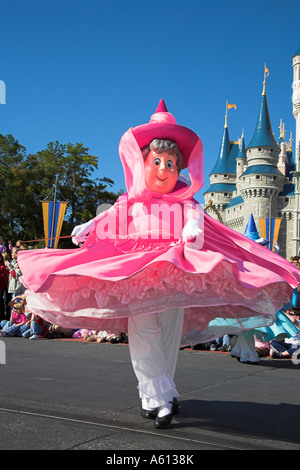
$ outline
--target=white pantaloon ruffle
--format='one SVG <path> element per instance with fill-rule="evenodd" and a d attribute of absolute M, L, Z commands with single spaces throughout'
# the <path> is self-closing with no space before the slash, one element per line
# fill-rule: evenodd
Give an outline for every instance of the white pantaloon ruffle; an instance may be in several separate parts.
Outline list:
<path fill-rule="evenodd" d="M 241 362 L 258 362 L 260 359 L 256 351 L 255 347 L 255 343 L 254 334 L 252 337 L 241 334 L 237 335 L 237 339 L 236 343 L 231 352 L 231 356 L 232 355 L 239 358 Z"/>

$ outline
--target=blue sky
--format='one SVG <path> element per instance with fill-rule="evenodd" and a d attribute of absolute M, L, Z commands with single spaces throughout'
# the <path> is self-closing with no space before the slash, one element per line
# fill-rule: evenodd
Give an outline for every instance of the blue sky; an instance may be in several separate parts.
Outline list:
<path fill-rule="evenodd" d="M 0 134 L 11 134 L 31 153 L 44 149 L 50 141 L 81 143 L 90 148 L 90 153 L 99 157 L 99 169 L 94 176 L 108 177 L 115 181 L 114 190 L 125 189 L 123 172 L 118 153 L 118 147 L 121 136 L 129 127 L 148 122 L 162 97 L 179 124 L 189 127 L 201 137 L 204 145 L 204 187 L 197 195 L 198 202 L 203 202 L 203 192 L 209 185 L 209 175 L 218 155 L 223 130 L 226 101 L 237 105 L 237 110 L 230 109 L 228 123 L 230 139 L 237 140 L 244 129 L 246 147 L 250 141 L 255 127 L 261 96 L 265 62 L 270 73 L 267 79 L 267 96 L 274 134 L 278 140 L 280 119 L 284 120 L 287 140 L 291 131 L 295 134 L 295 120 L 292 114 L 292 58 L 300 39 L 300 0 L 154 0 L 148 1 L 126 0 L 0 0 L 0 79 L 6 83 L 6 104 L 0 104 Z"/>

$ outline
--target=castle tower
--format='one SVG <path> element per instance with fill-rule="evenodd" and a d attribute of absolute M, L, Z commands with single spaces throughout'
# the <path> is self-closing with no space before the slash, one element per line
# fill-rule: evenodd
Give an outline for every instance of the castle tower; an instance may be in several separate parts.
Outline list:
<path fill-rule="evenodd" d="M 278 164 L 278 168 L 285 177 L 286 174 L 287 157 L 286 148 L 287 146 L 285 140 L 285 135 L 284 122 L 283 124 L 281 119 L 280 126 L 280 140 L 279 138 L 280 151 Z"/>
<path fill-rule="evenodd" d="M 293 236 L 292 245 L 293 255 L 299 255 L 300 245 L 300 41 L 298 47 L 293 57 L 293 94 L 292 98 L 293 106 L 293 114 L 296 120 L 295 152 L 295 156 L 296 170 L 294 174 L 293 182 L 295 185 L 295 198 L 294 219 Z"/>
<path fill-rule="evenodd" d="M 241 175 L 239 179 L 239 187 L 244 203 L 244 220 L 247 221 L 252 213 L 257 225 L 259 225 L 259 217 L 272 217 L 277 216 L 277 201 L 278 195 L 283 189 L 285 177 L 279 170 L 277 166 L 280 149 L 273 135 L 266 94 L 266 78 L 269 72 L 265 69 L 262 96 L 254 134 L 246 150 L 247 162 L 247 169 Z"/>
<path fill-rule="evenodd" d="M 221 213 L 223 212 L 230 201 L 233 193 L 236 188 L 235 181 L 236 183 L 236 165 L 234 155 L 233 157 L 234 143 L 229 140 L 228 125 L 228 114 L 227 112 L 228 106 L 226 102 L 226 109 L 225 122 L 218 156 L 217 160 L 210 174 L 210 187 L 204 192 L 205 206 L 209 205 L 209 201 L 212 201 L 215 208 Z"/>

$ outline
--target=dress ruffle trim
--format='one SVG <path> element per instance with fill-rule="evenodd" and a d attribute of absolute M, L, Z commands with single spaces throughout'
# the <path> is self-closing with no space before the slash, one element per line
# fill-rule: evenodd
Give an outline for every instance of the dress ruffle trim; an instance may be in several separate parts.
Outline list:
<path fill-rule="evenodd" d="M 231 271 L 229 263 L 221 262 L 212 272 L 197 274 L 183 271 L 173 264 L 168 262 L 160 262 L 152 264 L 141 271 L 130 277 L 116 282 L 80 276 L 66 279 L 58 276 L 54 278 L 53 286 L 45 294 L 50 304 L 56 305 L 58 309 L 72 313 L 89 306 L 97 310 L 101 317 L 126 316 L 136 313 L 143 313 L 143 308 L 151 304 L 152 312 L 171 308 L 170 301 L 177 307 L 182 307 L 222 305 L 242 305 L 266 314 L 276 312 L 276 305 L 281 307 L 289 295 L 282 289 L 278 290 L 278 283 L 268 284 L 260 288 L 247 288 L 235 279 Z M 139 305 L 143 306 L 141 311 Z"/>

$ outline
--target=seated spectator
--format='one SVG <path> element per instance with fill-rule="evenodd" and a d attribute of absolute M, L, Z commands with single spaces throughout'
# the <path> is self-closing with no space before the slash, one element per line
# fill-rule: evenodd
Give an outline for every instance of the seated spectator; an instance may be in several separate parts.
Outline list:
<path fill-rule="evenodd" d="M 217 338 L 210 343 L 210 348 L 208 348 L 212 351 L 217 351 L 226 352 L 231 350 L 230 340 L 231 336 L 231 335 L 224 335 L 224 336 Z"/>
<path fill-rule="evenodd" d="M 300 350 L 300 307 L 294 307 L 285 311 L 285 313 L 288 317 L 293 323 L 295 325 L 299 332 L 294 335 L 294 336 L 286 338 L 280 341 L 275 339 L 270 342 L 270 356 L 274 358 L 288 358 L 292 356 L 297 350 Z"/>
<path fill-rule="evenodd" d="M 10 302 L 10 306 L 12 306 L 12 311 L 11 316 L 9 321 L 3 320 L 0 325 L 2 329 L 0 332 L 0 336 L 22 336 L 23 332 L 27 330 L 26 322 L 27 324 L 27 318 L 25 314 L 25 310 L 23 302 L 17 297 Z"/>
<path fill-rule="evenodd" d="M 27 328 L 22 334 L 23 337 L 33 340 L 37 339 L 41 337 L 45 338 L 50 324 L 38 316 L 33 314 L 28 310 L 26 300 L 26 296 L 22 294 L 22 300 L 25 307 L 25 314 L 27 318 L 27 322 L 26 324 Z"/>
<path fill-rule="evenodd" d="M 31 315 L 31 317 L 27 322 L 26 324 L 27 328 L 22 334 L 23 338 L 28 338 L 31 340 L 35 340 L 41 337 L 45 338 L 48 330 L 48 326 L 46 322 L 41 318 L 36 315 Z"/>
<path fill-rule="evenodd" d="M 299 332 L 293 336 L 280 341 L 275 339 L 271 341 L 270 346 L 270 356 L 273 358 L 290 358 L 298 350 L 300 350 L 300 308 L 295 307 L 284 312 L 294 324 L 298 328 Z"/>
<path fill-rule="evenodd" d="M 270 342 L 267 342 L 262 339 L 259 339 L 254 336 L 255 344 L 255 349 L 259 357 L 265 357 L 269 355 L 270 351 Z"/>
<path fill-rule="evenodd" d="M 75 332 L 76 331 L 75 329 L 65 328 L 58 325 L 51 324 L 48 329 L 47 334 L 46 332 L 46 337 L 50 339 L 65 338 L 71 338 Z"/>
<path fill-rule="evenodd" d="M 282 341 L 274 340 L 271 341 L 270 346 L 270 356 L 273 358 L 289 358 L 298 350 L 300 350 L 300 333 L 299 333 L 294 336 L 290 338 L 286 338 Z"/>

